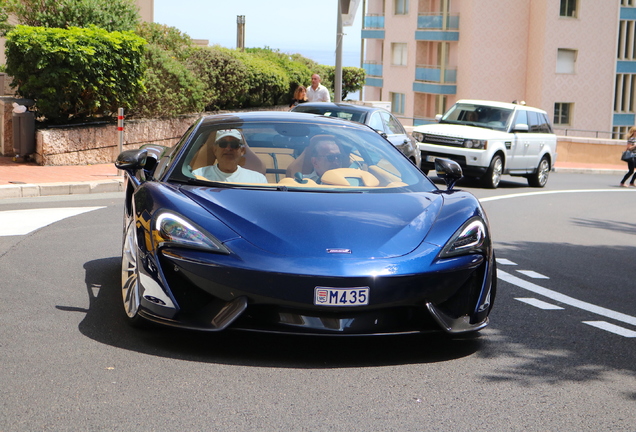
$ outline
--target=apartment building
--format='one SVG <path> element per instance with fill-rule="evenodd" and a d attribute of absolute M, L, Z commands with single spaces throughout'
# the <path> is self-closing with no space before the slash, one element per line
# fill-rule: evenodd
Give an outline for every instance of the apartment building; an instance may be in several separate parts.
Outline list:
<path fill-rule="evenodd" d="M 365 0 L 362 34 L 364 45 L 363 66 L 367 74 L 363 95 L 365 100 L 390 101 L 393 112 L 407 125 L 418 125 L 432 122 L 436 113 L 442 113 L 457 100 L 466 98 L 508 101 L 518 100 L 543 109 L 550 114 L 557 133 L 604 138 L 620 138 L 628 128 L 636 123 L 636 0 Z"/>

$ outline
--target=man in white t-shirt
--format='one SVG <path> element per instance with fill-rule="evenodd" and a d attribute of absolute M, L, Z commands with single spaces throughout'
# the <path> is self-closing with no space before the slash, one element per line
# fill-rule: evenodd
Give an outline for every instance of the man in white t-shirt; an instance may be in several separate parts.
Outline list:
<path fill-rule="evenodd" d="M 331 102 L 330 94 L 327 88 L 321 84 L 320 85 L 321 79 L 318 74 L 313 74 L 311 79 L 313 84 L 308 88 L 306 94 L 308 102 Z"/>
<path fill-rule="evenodd" d="M 245 142 L 239 130 L 235 129 L 217 130 L 215 141 L 213 145 L 213 153 L 217 160 L 217 164 L 199 168 L 193 171 L 193 174 L 204 177 L 211 181 L 246 183 L 267 183 L 266 177 L 261 173 L 251 170 L 243 168 L 238 164 L 240 159 L 245 153 Z"/>

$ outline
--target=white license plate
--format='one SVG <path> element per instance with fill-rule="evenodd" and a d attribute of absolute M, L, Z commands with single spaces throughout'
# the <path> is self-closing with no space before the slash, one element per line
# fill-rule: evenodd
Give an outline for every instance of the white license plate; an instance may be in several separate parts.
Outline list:
<path fill-rule="evenodd" d="M 331 306 L 359 306 L 368 305 L 369 299 L 369 287 L 344 288 L 316 287 L 315 290 L 314 305 Z"/>
<path fill-rule="evenodd" d="M 427 157 L 426 155 L 426 161 L 429 162 L 436 162 L 434 161 L 438 158 L 435 156 L 428 155 Z"/>

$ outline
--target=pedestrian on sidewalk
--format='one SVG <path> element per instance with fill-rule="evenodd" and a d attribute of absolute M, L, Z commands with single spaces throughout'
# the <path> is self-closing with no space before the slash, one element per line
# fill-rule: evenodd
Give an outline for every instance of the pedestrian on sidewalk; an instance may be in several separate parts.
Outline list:
<path fill-rule="evenodd" d="M 327 88 L 321 84 L 321 79 L 320 75 L 314 73 L 311 78 L 312 84 L 307 90 L 307 100 L 310 102 L 330 102 L 330 96 L 329 92 Z"/>
<path fill-rule="evenodd" d="M 635 187 L 634 182 L 636 178 L 635 168 L 636 160 L 635 158 L 631 158 L 626 161 L 628 165 L 628 172 L 623 178 L 620 184 L 621 187 L 628 187 L 625 183 L 631 174 L 632 176 L 629 186 Z M 629 151 L 636 152 L 636 126 L 632 126 L 629 130 L 627 138 L 627 145 L 626 150 Z"/>

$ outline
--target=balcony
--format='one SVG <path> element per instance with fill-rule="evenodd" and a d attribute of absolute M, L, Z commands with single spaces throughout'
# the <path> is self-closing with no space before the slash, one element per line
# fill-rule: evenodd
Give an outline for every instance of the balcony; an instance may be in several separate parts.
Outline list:
<path fill-rule="evenodd" d="M 379 15 L 371 14 L 364 17 L 364 24 L 363 28 L 361 32 L 361 37 L 364 39 L 385 39 L 385 33 L 384 29 L 385 19 L 384 15 Z"/>
<path fill-rule="evenodd" d="M 368 61 L 363 64 L 363 67 L 365 71 L 367 76 L 380 77 L 384 76 L 383 75 L 383 67 L 382 63 L 375 62 L 371 61 Z"/>
<path fill-rule="evenodd" d="M 438 14 L 420 14 L 418 17 L 418 29 L 415 33 L 415 39 L 422 41 L 437 41 L 441 42 L 445 41 L 450 42 L 459 40 L 459 15 L 445 16 Z"/>
<path fill-rule="evenodd" d="M 456 94 L 456 81 L 457 69 L 448 69 L 444 70 L 444 79 L 442 82 L 442 71 L 440 67 L 435 65 L 418 65 L 416 68 L 415 77 L 415 81 L 413 84 L 413 92 L 443 95 L 452 95 Z"/>

